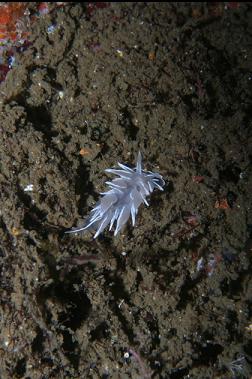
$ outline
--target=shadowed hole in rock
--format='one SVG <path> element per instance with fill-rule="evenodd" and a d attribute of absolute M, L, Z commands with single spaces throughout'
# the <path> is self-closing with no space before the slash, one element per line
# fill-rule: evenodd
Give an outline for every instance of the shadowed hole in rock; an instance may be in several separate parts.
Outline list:
<path fill-rule="evenodd" d="M 187 373 L 188 375 L 189 370 L 186 368 L 175 368 L 170 371 L 169 375 L 167 375 L 167 378 L 174 379 L 181 379 L 186 378 Z"/>
<path fill-rule="evenodd" d="M 129 139 L 135 141 L 139 130 L 139 129 L 134 123 L 132 118 L 133 118 L 131 113 L 128 109 L 127 107 L 126 107 L 122 109 L 122 121 L 121 119 L 120 124 L 124 129 L 125 133 L 128 137 Z"/>
<path fill-rule="evenodd" d="M 64 330 L 62 333 L 63 337 L 63 342 L 62 347 L 64 351 L 65 354 L 76 370 L 78 369 L 80 356 L 80 351 L 79 347 L 78 342 L 73 340 L 73 335 L 68 330 Z"/>
<path fill-rule="evenodd" d="M 203 345 L 198 345 L 197 349 L 196 350 L 198 354 L 198 359 L 194 361 L 201 365 L 204 365 L 213 364 L 217 361 L 218 355 L 220 355 L 224 350 L 224 349 L 220 344 L 209 342 L 207 342 Z"/>
<path fill-rule="evenodd" d="M 42 313 L 46 322 L 50 322 L 51 315 L 44 303 L 49 299 L 53 299 L 56 309 L 58 316 L 58 323 L 63 325 L 65 328 L 69 328 L 74 331 L 77 330 L 88 317 L 92 309 L 92 305 L 89 299 L 81 285 L 81 278 L 74 278 L 74 272 L 70 273 L 63 283 L 56 277 L 57 271 L 55 272 L 49 267 L 52 276 L 57 283 L 54 282 L 46 287 L 41 287 L 38 292 L 36 297 L 42 311 Z"/>
<path fill-rule="evenodd" d="M 197 284 L 198 283 L 202 280 L 201 279 L 200 277 L 195 278 L 197 279 L 192 279 L 188 276 L 185 280 L 185 281 L 180 290 L 180 299 L 177 305 L 177 309 L 181 310 L 185 308 L 186 308 L 187 304 L 193 301 L 193 291 Z"/>
<path fill-rule="evenodd" d="M 104 321 L 100 323 L 95 329 L 90 332 L 91 338 L 91 342 L 93 342 L 95 340 L 100 340 L 104 338 L 108 338 L 110 334 L 108 324 Z"/>
<path fill-rule="evenodd" d="M 44 334 L 42 329 L 38 327 L 37 326 L 36 332 L 37 334 L 33 341 L 31 346 L 32 348 L 33 353 L 41 353 L 43 352 Z"/>
<path fill-rule="evenodd" d="M 80 158 L 80 163 L 76 173 L 75 191 L 79 198 L 77 206 L 78 206 L 78 213 L 83 216 L 85 216 L 84 215 L 87 199 L 89 195 L 94 193 L 94 188 L 92 184 L 89 179 L 89 170 L 84 164 Z"/>
<path fill-rule="evenodd" d="M 58 132 L 54 130 L 52 130 L 52 124 L 51 115 L 48 110 L 45 106 L 31 107 L 26 104 L 27 116 L 27 120 L 31 122 L 35 130 L 42 132 L 45 137 L 49 140 L 53 137 L 54 137 L 58 136 Z"/>
<path fill-rule="evenodd" d="M 238 197 L 233 191 L 228 191 L 227 196 L 226 196 L 228 204 L 231 207 L 229 208 L 233 208 L 235 204 Z"/>
<path fill-rule="evenodd" d="M 237 340 L 242 339 L 242 336 L 240 332 L 239 334 L 239 322 L 238 317 L 236 312 L 230 309 L 228 309 L 226 313 L 226 321 L 227 329 L 229 330 L 229 334 L 233 336 L 231 337 Z"/>
<path fill-rule="evenodd" d="M 16 377 L 21 378 L 25 375 L 26 371 L 26 359 L 24 358 L 20 358 L 22 359 L 19 359 L 16 365 L 15 369 L 15 373 Z"/>
<path fill-rule="evenodd" d="M 134 332 L 126 318 L 123 314 L 121 310 L 117 305 L 122 299 L 129 304 L 130 302 L 130 297 L 127 291 L 126 290 L 123 282 L 122 279 L 114 275 L 111 275 L 109 271 L 108 272 L 104 274 L 104 276 L 106 280 L 105 284 L 106 292 L 109 287 L 112 297 L 110 302 L 110 306 L 114 313 L 117 317 L 120 323 L 122 328 L 127 336 L 131 344 L 135 343 L 134 342 Z"/>
<path fill-rule="evenodd" d="M 86 294 L 81 290 L 76 289 L 77 284 L 74 285 L 70 283 L 71 284 L 60 284 L 55 288 L 55 292 L 54 294 L 64 307 L 67 311 L 60 312 L 58 320 L 60 324 L 62 324 L 67 328 L 69 328 L 74 331 L 78 329 L 81 325 L 83 321 L 87 319 L 90 313 L 92 306 L 90 301 Z"/>
<path fill-rule="evenodd" d="M 252 350 L 252 340 L 250 341 L 248 341 L 244 346 L 244 350 L 245 354 L 246 354 L 250 355 Z"/>
<path fill-rule="evenodd" d="M 147 312 L 145 319 L 145 321 L 147 324 L 152 336 L 151 341 L 152 347 L 151 345 L 151 350 L 155 350 L 160 344 L 160 333 L 159 329 L 158 322 L 153 315 L 149 312 Z"/>
<path fill-rule="evenodd" d="M 221 182 L 232 182 L 236 184 L 237 184 L 240 178 L 241 169 L 233 164 L 234 163 L 232 163 L 222 170 L 219 170 L 219 177 Z"/>
<path fill-rule="evenodd" d="M 62 347 L 66 356 L 71 362 L 74 368 L 78 370 L 79 360 L 79 347 L 78 342 L 73 339 L 74 331 L 81 327 L 82 323 L 87 319 L 91 311 L 92 306 L 88 297 L 80 286 L 81 286 L 80 279 L 77 280 L 70 274 L 68 279 L 63 283 L 52 284 L 45 288 L 41 288 L 37 295 L 37 299 L 40 305 L 44 319 L 49 325 L 52 321 L 52 314 L 45 305 L 48 299 L 53 299 L 55 312 L 57 319 L 55 323 L 57 331 L 62 334 L 63 340 Z M 37 337 L 37 341 L 34 341 L 34 348 L 37 348 L 36 344 L 42 337 L 40 333 Z M 64 308 L 64 310 L 60 312 L 59 308 Z M 68 282 L 70 278 L 73 282 Z"/>
<path fill-rule="evenodd" d="M 46 220 L 47 213 L 43 211 L 40 210 L 36 205 L 32 204 L 32 201 L 30 196 L 23 192 L 23 191 L 18 185 L 17 194 L 19 199 L 23 204 L 26 209 L 26 211 L 24 215 L 23 222 L 24 228 L 27 230 L 36 230 L 41 232 L 43 231 L 42 227 L 42 223 Z M 46 236 L 44 237 L 47 237 L 47 233 Z"/>

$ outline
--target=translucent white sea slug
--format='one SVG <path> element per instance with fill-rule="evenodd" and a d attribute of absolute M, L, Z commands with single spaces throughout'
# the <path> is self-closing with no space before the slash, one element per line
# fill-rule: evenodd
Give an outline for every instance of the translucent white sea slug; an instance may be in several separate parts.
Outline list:
<path fill-rule="evenodd" d="M 106 169 L 105 171 L 111 174 L 117 175 L 118 177 L 105 183 L 109 186 L 109 191 L 100 193 L 102 196 L 91 212 L 90 216 L 85 221 L 84 225 L 71 229 L 65 233 L 76 233 L 92 229 L 96 230 L 94 237 L 95 239 L 110 223 L 109 230 L 113 228 L 114 223 L 116 223 L 114 233 L 115 237 L 131 216 L 133 227 L 135 224 L 135 219 L 140 205 L 144 202 L 147 206 L 149 205 L 146 199 L 153 191 L 156 188 L 163 191 L 165 183 L 161 175 L 160 174 L 142 170 L 142 161 L 141 154 L 139 151 L 135 168 L 131 168 L 118 162 L 120 169 Z"/>

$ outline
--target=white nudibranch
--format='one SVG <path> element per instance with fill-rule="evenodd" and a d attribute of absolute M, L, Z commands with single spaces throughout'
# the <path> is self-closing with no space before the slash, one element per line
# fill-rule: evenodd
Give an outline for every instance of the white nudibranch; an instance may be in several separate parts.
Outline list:
<path fill-rule="evenodd" d="M 161 175 L 160 174 L 142 170 L 142 161 L 141 154 L 139 151 L 135 168 L 131 168 L 118 162 L 120 169 L 106 169 L 105 172 L 119 176 L 113 180 L 105 182 L 110 189 L 106 192 L 99 193 L 103 195 L 96 205 L 91 211 L 90 215 L 82 226 L 75 227 L 65 233 L 76 233 L 88 230 L 95 229 L 96 231 L 94 238 L 101 234 L 109 224 L 109 230 L 111 230 L 116 222 L 114 233 L 115 237 L 131 216 L 133 226 L 135 225 L 135 221 L 139 206 L 144 202 L 147 206 L 149 205 L 146 199 L 153 191 L 156 188 L 163 191 L 165 183 Z"/>

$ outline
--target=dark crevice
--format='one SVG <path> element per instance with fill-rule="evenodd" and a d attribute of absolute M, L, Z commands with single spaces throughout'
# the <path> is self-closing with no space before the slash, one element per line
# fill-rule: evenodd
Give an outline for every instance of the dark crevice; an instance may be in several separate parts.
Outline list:
<path fill-rule="evenodd" d="M 31 199 L 28 194 L 24 193 L 23 189 L 18 185 L 17 186 L 17 195 L 20 201 L 24 206 L 25 208 L 25 212 L 23 220 L 23 224 L 25 229 L 28 230 L 36 230 L 43 234 L 46 238 L 47 237 L 47 233 L 46 232 L 43 228 L 43 222 L 46 220 L 47 214 L 46 212 L 42 211 L 34 204 L 33 205 Z"/>
<path fill-rule="evenodd" d="M 78 203 L 77 205 L 79 214 L 84 216 L 85 214 L 86 203 L 88 198 L 90 195 L 95 193 L 93 185 L 90 181 L 89 178 L 89 171 L 88 167 L 84 164 L 82 160 L 80 159 L 79 167 L 78 168 L 76 173 L 75 192 L 79 197 Z"/>
<path fill-rule="evenodd" d="M 90 332 L 91 338 L 90 342 L 91 341 L 92 342 L 96 340 L 99 340 L 108 338 L 110 334 L 108 325 L 106 321 L 104 321 L 100 323 L 95 329 Z"/>
<path fill-rule="evenodd" d="M 47 299 L 52 298 L 61 305 L 62 310 L 58 312 L 58 320 L 59 324 L 74 331 L 81 327 L 82 323 L 88 318 L 92 308 L 92 304 L 82 288 L 76 289 L 76 285 L 77 286 L 81 287 L 80 281 L 72 271 L 64 280 L 63 284 L 59 279 L 55 279 L 51 285 L 44 287 L 40 288 L 37 294 L 37 302 L 41 305 L 42 313 L 48 322 L 50 318 L 50 314 L 44 305 Z M 54 277 L 58 274 L 57 270 L 55 269 Z"/>
<path fill-rule="evenodd" d="M 120 120 L 120 124 L 123 128 L 125 132 L 129 139 L 135 141 L 138 133 L 139 129 L 133 122 L 133 117 L 131 113 L 128 109 L 128 107 L 126 107 L 121 110 L 122 115 L 122 119 Z"/>
<path fill-rule="evenodd" d="M 155 102 L 158 104 L 168 104 L 171 98 L 171 94 L 169 92 L 165 91 L 158 91 L 160 92 L 156 92 L 155 97 Z"/>
<path fill-rule="evenodd" d="M 19 98 L 18 104 L 24 107 L 26 111 L 27 115 L 27 120 L 28 124 L 30 123 L 31 127 L 35 130 L 42 133 L 43 137 L 43 141 L 45 145 L 45 149 L 50 149 L 54 150 L 57 154 L 57 156 L 61 158 L 64 163 L 64 167 L 67 161 L 70 165 L 69 159 L 66 155 L 63 150 L 58 147 L 56 143 L 54 143 L 53 138 L 57 137 L 60 133 L 56 130 L 54 130 L 52 120 L 51 114 L 47 107 L 43 105 L 39 106 L 32 106 L 27 103 L 25 97 Z M 63 134 L 63 140 L 65 143 L 69 142 L 67 134 Z"/>
<path fill-rule="evenodd" d="M 62 333 L 63 339 L 62 350 L 63 348 L 64 353 L 69 360 L 73 366 L 75 370 L 77 370 L 79 365 L 80 355 L 80 349 L 78 343 L 78 342 L 73 340 L 73 335 L 68 330 L 64 330 Z"/>
<path fill-rule="evenodd" d="M 69 328 L 74 331 L 80 328 L 82 324 L 88 317 L 90 313 L 92 306 L 90 301 L 87 295 L 81 291 L 76 291 L 75 286 L 76 284 L 70 285 L 65 288 L 64 285 L 62 289 L 62 285 L 56 288 L 55 294 L 60 301 L 63 302 L 66 307 L 66 311 L 61 312 L 58 317 L 59 323 L 64 325 L 67 328 Z"/>
<path fill-rule="evenodd" d="M 187 304 L 193 302 L 193 295 L 192 291 L 197 285 L 201 280 L 201 278 L 200 276 L 195 278 L 196 279 L 192 279 L 188 276 L 187 276 L 180 290 L 180 299 L 177 305 L 177 309 L 180 310 L 186 308 Z"/>
<path fill-rule="evenodd" d="M 75 369 L 78 369 L 79 364 L 80 350 L 79 344 L 74 338 L 74 332 L 79 329 L 85 320 L 89 317 L 92 307 L 91 303 L 82 286 L 82 277 L 76 277 L 76 272 L 73 271 L 65 276 L 64 282 L 60 281 L 60 274 L 56 267 L 56 260 L 53 259 L 49 261 L 45 261 L 49 268 L 53 280 L 52 284 L 40 288 L 37 293 L 36 296 L 41 312 L 42 316 L 47 324 L 50 325 L 53 318 L 54 326 L 58 333 L 62 334 L 63 340 L 62 346 L 64 353 Z M 33 350 L 38 351 L 39 349 L 38 344 L 43 342 L 43 336 L 40 331 L 33 343 Z M 48 299 L 53 299 L 55 306 L 53 316 L 50 310 L 46 305 Z M 58 317 L 55 319 L 55 314 Z"/>
<path fill-rule="evenodd" d="M 36 332 L 37 334 L 33 341 L 31 345 L 33 354 L 34 353 L 38 353 L 42 354 L 44 349 L 43 342 L 44 344 L 44 334 L 42 329 L 38 327 L 37 326 Z"/>
<path fill-rule="evenodd" d="M 22 359 L 19 359 L 16 365 L 15 370 L 15 374 L 18 378 L 22 378 L 25 375 L 26 371 L 26 359 L 24 358 L 20 358 Z"/>
<path fill-rule="evenodd" d="M 204 345 L 198 345 L 195 349 L 198 354 L 198 358 L 194 362 L 195 364 L 206 365 L 213 364 L 217 362 L 218 356 L 219 355 L 224 351 L 224 347 L 219 344 L 215 343 L 206 342 Z"/>
<path fill-rule="evenodd" d="M 242 170 L 238 167 L 232 162 L 233 163 L 227 164 L 224 168 L 219 170 L 219 177 L 221 182 L 229 182 L 237 184 L 240 179 L 240 174 Z"/>
<path fill-rule="evenodd" d="M 110 302 L 110 306 L 114 313 L 117 317 L 120 323 L 122 328 L 127 336 L 129 340 L 130 344 L 134 345 L 134 334 L 133 330 L 128 321 L 118 306 L 118 302 L 122 300 L 123 298 L 129 305 L 130 301 L 130 297 L 128 293 L 125 289 L 122 279 L 108 272 L 104 274 L 104 276 L 106 280 L 105 284 L 106 288 L 109 288 L 112 295 L 113 296 L 111 301 Z"/>
<path fill-rule="evenodd" d="M 145 320 L 151 333 L 152 338 L 151 341 L 151 350 L 154 350 L 158 348 L 160 344 L 160 333 L 159 329 L 158 322 L 153 316 L 152 314 L 148 312 L 146 317 Z"/>
<path fill-rule="evenodd" d="M 53 130 L 52 127 L 52 122 L 51 115 L 47 108 L 46 107 L 42 105 L 42 106 L 33 107 L 29 105 L 26 104 L 25 107 L 27 114 L 27 121 L 31 122 L 35 130 L 42 132 L 45 137 L 50 140 L 53 136 L 54 137 L 58 136 L 58 132 Z"/>
<path fill-rule="evenodd" d="M 174 368 L 176 369 L 172 369 L 167 376 L 167 378 L 172 379 L 182 379 L 186 378 L 187 374 L 188 376 L 189 370 L 188 368 Z"/>

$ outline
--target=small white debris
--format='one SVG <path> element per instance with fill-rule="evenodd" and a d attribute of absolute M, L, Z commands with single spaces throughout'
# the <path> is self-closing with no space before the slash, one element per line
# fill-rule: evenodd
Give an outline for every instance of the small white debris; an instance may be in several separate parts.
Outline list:
<path fill-rule="evenodd" d="M 125 352 L 124 355 L 124 359 L 129 359 L 130 356 L 128 352 Z"/>
<path fill-rule="evenodd" d="M 29 184 L 24 188 L 24 192 L 32 192 L 33 190 L 34 185 L 33 184 Z"/>
<path fill-rule="evenodd" d="M 122 299 L 119 304 L 118 306 L 119 310 L 124 302 L 124 299 Z"/>
<path fill-rule="evenodd" d="M 56 29 L 56 25 L 53 24 L 51 25 L 47 28 L 47 32 L 48 34 L 52 34 L 55 30 Z"/>
<path fill-rule="evenodd" d="M 241 179 L 247 178 L 246 177 L 246 173 L 244 172 L 240 172 L 239 177 Z"/>
<path fill-rule="evenodd" d="M 116 51 L 118 55 L 118 56 L 122 58 L 123 56 L 123 51 L 121 49 L 117 49 Z"/>
<path fill-rule="evenodd" d="M 202 256 L 197 262 L 197 272 L 201 271 L 204 267 L 204 261 Z"/>
<path fill-rule="evenodd" d="M 64 91 L 59 91 L 58 94 L 59 98 L 62 99 L 63 99 L 64 95 Z"/>

